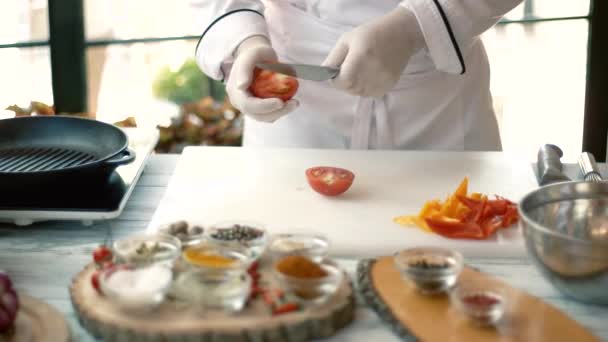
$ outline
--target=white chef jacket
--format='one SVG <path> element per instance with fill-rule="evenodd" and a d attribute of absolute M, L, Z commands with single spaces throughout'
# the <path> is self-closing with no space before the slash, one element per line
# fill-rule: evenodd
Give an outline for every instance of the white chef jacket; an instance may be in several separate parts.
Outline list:
<path fill-rule="evenodd" d="M 411 10 L 416 16 L 427 46 L 411 58 L 395 88 L 381 99 L 357 97 L 336 89 L 328 82 L 317 82 L 302 80 L 296 97 L 301 103 L 297 110 L 271 124 L 245 119 L 244 146 L 309 147 L 313 148 L 479 150 L 501 150 L 501 143 L 489 88 L 489 64 L 485 50 L 479 36 L 523 0 L 383 0 L 371 1 L 339 0 L 201 0 L 199 5 L 205 8 L 206 17 L 201 19 L 205 28 L 196 50 L 196 60 L 206 74 L 215 79 L 226 80 L 229 76 L 235 50 L 244 39 L 257 35 L 268 37 L 276 51 L 280 61 L 310 64 L 321 64 L 341 35 L 357 26 L 388 13 L 397 6 L 403 6 Z"/>

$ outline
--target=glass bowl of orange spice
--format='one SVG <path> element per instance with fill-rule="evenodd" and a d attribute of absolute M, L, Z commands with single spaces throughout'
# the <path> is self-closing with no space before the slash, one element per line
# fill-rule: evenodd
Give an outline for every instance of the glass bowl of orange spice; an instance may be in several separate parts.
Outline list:
<path fill-rule="evenodd" d="M 285 290 L 292 293 L 301 300 L 317 303 L 324 302 L 336 292 L 340 286 L 344 278 L 343 271 L 333 262 L 328 259 L 325 259 L 317 263 L 308 257 L 301 255 L 288 255 L 278 260 L 275 264 L 273 268 L 274 275 Z"/>

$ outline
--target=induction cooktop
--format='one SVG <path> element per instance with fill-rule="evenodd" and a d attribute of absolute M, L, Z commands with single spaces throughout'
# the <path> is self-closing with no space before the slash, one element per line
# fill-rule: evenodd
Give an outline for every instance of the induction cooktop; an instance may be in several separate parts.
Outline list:
<path fill-rule="evenodd" d="M 29 225 L 38 221 L 61 220 L 81 220 L 83 224 L 89 225 L 95 221 L 114 218 L 120 215 L 136 184 L 150 155 L 158 140 L 158 130 L 131 128 L 124 129 L 129 138 L 129 147 L 135 151 L 136 157 L 132 163 L 118 167 L 110 177 L 107 183 L 99 185 L 86 187 L 67 184 L 56 184 L 50 187 L 32 189 L 24 185 L 21 191 L 14 193 L 4 193 L 0 195 L 0 222 L 11 222 L 17 225 Z"/>

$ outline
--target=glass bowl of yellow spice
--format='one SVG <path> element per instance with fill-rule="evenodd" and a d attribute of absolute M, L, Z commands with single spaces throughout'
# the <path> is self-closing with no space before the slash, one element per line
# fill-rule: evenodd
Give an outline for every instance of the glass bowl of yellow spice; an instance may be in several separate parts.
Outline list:
<path fill-rule="evenodd" d="M 246 271 L 253 257 L 245 250 L 234 247 L 228 247 L 202 243 L 186 248 L 182 253 L 182 259 L 186 266 L 186 271 L 180 273 L 175 282 L 172 294 L 179 299 L 196 303 L 208 309 L 219 309 L 229 311 L 238 311 L 243 308 L 249 295 L 251 287 L 251 278 Z"/>
<path fill-rule="evenodd" d="M 285 290 L 292 293 L 301 300 L 316 303 L 324 302 L 336 292 L 342 283 L 344 276 L 343 271 L 333 262 L 328 259 L 317 262 L 306 256 L 300 255 L 288 255 L 278 260 L 275 264 L 273 268 L 274 275 Z"/>
<path fill-rule="evenodd" d="M 202 243 L 188 247 L 182 252 L 182 259 L 189 267 L 191 271 L 199 271 L 205 273 L 239 273 L 246 270 L 253 258 L 250 252 L 245 249 L 234 246 L 223 246 L 206 243 Z"/>

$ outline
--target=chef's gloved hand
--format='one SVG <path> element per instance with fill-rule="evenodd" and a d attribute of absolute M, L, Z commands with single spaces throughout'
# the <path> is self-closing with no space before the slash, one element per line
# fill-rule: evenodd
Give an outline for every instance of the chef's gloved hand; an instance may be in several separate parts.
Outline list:
<path fill-rule="evenodd" d="M 324 66 L 340 67 L 340 72 L 333 82 L 336 87 L 354 95 L 376 97 L 381 97 L 393 88 L 399 79 L 411 56 L 425 46 L 425 42 L 416 18 L 412 12 L 404 7 L 398 6 L 397 8 L 385 15 L 366 24 L 362 25 L 343 35 L 323 63 Z"/>
<path fill-rule="evenodd" d="M 256 63 L 261 62 L 276 61 L 277 57 L 275 52 L 266 38 L 262 36 L 253 36 L 243 41 L 239 46 L 235 54 L 235 58 L 226 86 L 226 91 L 229 97 L 231 104 L 245 114 L 259 121 L 268 122 L 273 122 L 281 117 L 297 108 L 299 104 L 297 100 L 293 99 L 286 102 L 276 98 L 263 99 L 255 97 L 250 93 L 248 89 L 253 80 L 254 69 Z"/>

